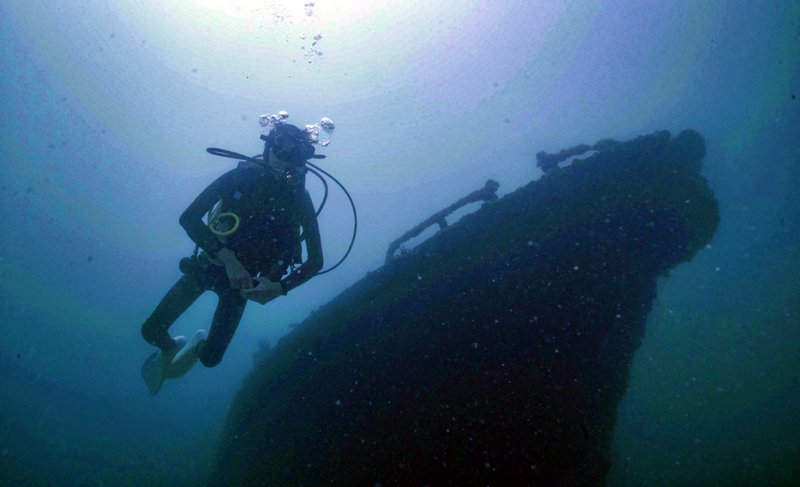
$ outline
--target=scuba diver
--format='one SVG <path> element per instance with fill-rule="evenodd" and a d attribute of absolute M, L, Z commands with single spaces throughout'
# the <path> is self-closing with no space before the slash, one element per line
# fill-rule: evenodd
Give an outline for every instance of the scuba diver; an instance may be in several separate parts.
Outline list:
<path fill-rule="evenodd" d="M 236 168 L 224 174 L 206 188 L 180 216 L 180 224 L 202 252 L 181 260 L 181 270 L 184 274 L 168 292 L 141 328 L 144 340 L 160 349 L 149 357 L 142 368 L 142 375 L 153 396 L 158 392 L 165 379 L 181 377 L 199 360 L 207 368 L 219 364 L 238 326 L 248 300 L 263 304 L 289 292 L 320 273 L 323 266 L 323 254 L 315 209 L 305 185 L 308 160 L 325 158 L 316 154 L 307 132 L 289 124 L 280 124 L 261 137 L 265 142 L 263 155 L 252 158 L 219 149 L 207 149 L 212 154 L 244 159 Z M 209 332 L 200 329 L 187 341 L 185 337 L 171 337 L 167 329 L 207 290 L 215 291 L 219 300 Z M 306 243 L 307 260 L 302 262 L 302 240 Z M 208 225 L 202 220 L 208 212 Z"/>

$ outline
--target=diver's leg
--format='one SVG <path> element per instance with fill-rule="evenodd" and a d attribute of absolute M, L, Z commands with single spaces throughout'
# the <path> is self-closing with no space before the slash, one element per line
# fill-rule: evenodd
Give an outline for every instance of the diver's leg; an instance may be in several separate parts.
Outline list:
<path fill-rule="evenodd" d="M 220 363 L 225 352 L 238 326 L 248 301 L 240 295 L 238 290 L 231 289 L 227 279 L 227 275 L 223 275 L 224 281 L 219 282 L 213 289 L 219 295 L 219 301 L 207 339 L 197 344 L 196 349 L 202 364 L 207 367 L 213 367 Z"/>
<path fill-rule="evenodd" d="M 142 335 L 147 342 L 159 348 L 166 354 L 173 350 L 176 345 L 175 341 L 171 338 L 168 332 L 169 327 L 186 311 L 207 288 L 204 288 L 195 276 L 184 275 L 167 293 L 151 315 L 143 325 L 141 331 Z"/>

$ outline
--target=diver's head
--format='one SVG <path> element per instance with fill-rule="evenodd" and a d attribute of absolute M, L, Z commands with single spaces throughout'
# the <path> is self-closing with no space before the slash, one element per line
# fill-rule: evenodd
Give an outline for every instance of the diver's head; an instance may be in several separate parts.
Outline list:
<path fill-rule="evenodd" d="M 274 175 L 279 179 L 291 185 L 302 184 L 307 170 L 305 166 L 306 161 L 314 156 L 315 151 L 306 132 L 290 124 L 282 124 L 272 129 L 267 136 L 263 135 L 260 137 L 265 141 L 264 152 L 264 160 L 273 171 Z"/>
<path fill-rule="evenodd" d="M 315 150 L 307 133 L 294 125 L 286 124 L 282 124 L 272 129 L 267 136 L 262 135 L 262 139 L 265 141 L 264 152 L 264 159 L 270 161 L 274 158 L 288 164 L 300 167 L 305 165 L 306 161 L 314 157 Z"/>
<path fill-rule="evenodd" d="M 303 185 L 307 169 L 304 164 L 298 164 L 279 158 L 273 149 L 269 149 L 267 163 L 273 174 L 276 178 L 292 186 Z"/>

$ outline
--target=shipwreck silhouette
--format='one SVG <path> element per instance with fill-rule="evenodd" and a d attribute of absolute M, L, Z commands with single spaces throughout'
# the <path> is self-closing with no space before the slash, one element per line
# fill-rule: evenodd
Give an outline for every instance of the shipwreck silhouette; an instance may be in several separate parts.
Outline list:
<path fill-rule="evenodd" d="M 710 243 L 719 222 L 718 203 L 699 171 L 706 144 L 698 133 L 687 129 L 674 138 L 665 130 L 624 142 L 606 140 L 553 154 L 540 153 L 536 158 L 547 175 L 497 200 L 482 192 L 483 207 L 448 227 L 439 213 L 428 220 L 443 227 L 437 234 L 396 258 L 392 247 L 386 265 L 370 273 L 302 322 L 257 364 L 231 406 L 209 485 L 480 486 L 541 485 L 603 485 L 610 463 L 610 447 L 617 409 L 626 389 L 634 352 L 640 344 L 659 278 Z M 583 155 L 564 168 L 557 167 L 566 159 Z"/>

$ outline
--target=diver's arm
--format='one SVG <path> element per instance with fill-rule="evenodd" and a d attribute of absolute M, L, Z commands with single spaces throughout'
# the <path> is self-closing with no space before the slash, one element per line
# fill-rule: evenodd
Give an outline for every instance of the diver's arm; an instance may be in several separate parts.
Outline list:
<path fill-rule="evenodd" d="M 212 208 L 214 204 L 227 194 L 231 192 L 239 180 L 244 176 L 241 170 L 237 168 L 226 173 L 216 180 L 203 191 L 182 214 L 179 221 L 181 225 L 192 240 L 209 255 L 220 260 L 224 264 L 232 289 L 251 289 L 253 285 L 251 276 L 238 260 L 233 252 L 223 246 L 219 240 L 202 220 L 203 216 Z"/>
<path fill-rule="evenodd" d="M 284 294 L 306 282 L 317 274 L 323 268 L 323 258 L 320 234 L 313 204 L 308 193 L 306 192 L 303 199 L 303 218 L 301 222 L 306 243 L 308 258 L 300 267 L 292 271 L 287 277 L 280 281 Z"/>
<path fill-rule="evenodd" d="M 180 217 L 179 222 L 189 236 L 200 248 L 213 257 L 223 248 L 221 242 L 211 231 L 202 219 L 221 198 L 230 192 L 233 186 L 239 178 L 239 171 L 234 169 L 221 176 L 207 187 L 189 206 Z"/>
<path fill-rule="evenodd" d="M 253 280 L 250 274 L 239 261 L 235 255 L 230 249 L 223 247 L 216 254 L 217 259 L 224 264 L 227 276 L 232 289 L 237 289 L 248 290 L 253 288 Z"/>

